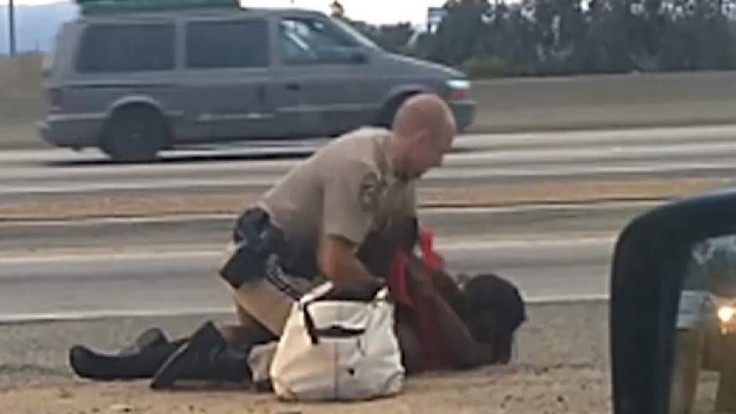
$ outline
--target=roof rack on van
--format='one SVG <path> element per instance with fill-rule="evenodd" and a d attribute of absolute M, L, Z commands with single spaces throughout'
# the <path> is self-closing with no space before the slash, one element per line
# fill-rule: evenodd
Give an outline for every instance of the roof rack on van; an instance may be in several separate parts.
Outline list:
<path fill-rule="evenodd" d="M 124 12 L 152 11 L 167 10 L 175 10 L 205 8 L 227 8 L 240 9 L 240 5 L 239 0 L 75 0 L 82 14 L 104 14 Z"/>

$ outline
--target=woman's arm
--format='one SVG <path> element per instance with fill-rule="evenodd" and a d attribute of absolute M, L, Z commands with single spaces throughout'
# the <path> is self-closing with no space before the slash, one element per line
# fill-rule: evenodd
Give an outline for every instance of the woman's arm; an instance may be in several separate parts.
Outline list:
<path fill-rule="evenodd" d="M 492 361 L 492 351 L 491 346 L 474 340 L 470 332 L 458 313 L 452 308 L 442 295 L 431 277 L 422 269 L 417 269 L 413 266 L 408 273 L 409 277 L 410 288 L 421 298 L 423 306 L 428 306 L 434 316 L 438 333 L 439 345 L 444 359 L 448 361 L 457 369 L 466 369 L 476 367 Z"/>

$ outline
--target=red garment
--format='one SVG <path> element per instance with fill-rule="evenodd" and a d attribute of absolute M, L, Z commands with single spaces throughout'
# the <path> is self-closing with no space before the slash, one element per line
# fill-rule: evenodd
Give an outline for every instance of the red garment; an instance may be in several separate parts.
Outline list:
<path fill-rule="evenodd" d="M 444 258 L 434 250 L 434 234 L 428 227 L 420 227 L 419 232 L 419 243 L 425 265 L 431 270 L 435 271 L 444 269 Z"/>
<path fill-rule="evenodd" d="M 435 318 L 432 308 L 408 288 L 407 267 L 411 252 L 404 249 L 399 249 L 395 252 L 392 262 L 389 286 L 392 298 L 397 307 L 400 307 L 402 312 L 410 314 L 412 328 L 419 339 L 422 347 L 422 370 L 440 369 L 445 367 L 440 354 L 438 333 L 434 322 Z M 419 244 L 423 262 L 431 270 L 438 270 L 444 268 L 444 258 L 433 249 L 433 233 L 429 228 L 421 227 L 419 233 Z"/>

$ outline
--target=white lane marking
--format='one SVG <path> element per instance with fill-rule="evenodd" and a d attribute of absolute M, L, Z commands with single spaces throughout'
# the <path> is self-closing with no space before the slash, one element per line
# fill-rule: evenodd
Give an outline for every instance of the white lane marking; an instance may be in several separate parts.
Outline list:
<path fill-rule="evenodd" d="M 557 167 L 519 168 L 496 168 L 480 167 L 472 169 L 445 168 L 430 172 L 425 178 L 425 182 L 449 180 L 478 179 L 493 179 L 497 181 L 502 179 L 543 178 L 568 178 L 596 176 L 612 176 L 625 174 L 682 173 L 702 173 L 736 169 L 736 162 L 717 162 L 682 162 L 627 166 L 618 164 L 609 166 L 593 165 Z M 224 177 L 210 179 L 172 178 L 139 178 L 135 181 L 111 181 L 96 183 L 71 183 L 67 181 L 35 185 L 4 183 L 0 191 L 2 195 L 27 194 L 55 194 L 71 192 L 89 193 L 107 191 L 132 190 L 153 190 L 207 188 L 268 187 L 282 177 L 278 175 L 257 177 Z"/>
<path fill-rule="evenodd" d="M 736 147 L 731 143 L 706 143 L 699 142 L 684 144 L 660 144 L 648 146 L 626 147 L 619 144 L 610 148 L 591 148 L 569 147 L 540 149 L 532 148 L 486 150 L 448 155 L 443 168 L 461 167 L 498 161 L 522 163 L 534 163 L 555 161 L 568 163 L 613 160 L 654 160 L 675 155 L 686 155 L 691 158 L 736 155 Z M 301 160 L 250 160 L 186 163 L 170 163 L 120 166 L 115 164 L 90 166 L 84 165 L 61 167 L 20 167 L 10 169 L 7 180 L 69 179 L 82 179 L 90 177 L 96 179 L 117 177 L 134 179 L 149 174 L 161 179 L 178 174 L 215 173 L 237 172 L 264 175 L 282 174 L 298 164 Z"/>
<path fill-rule="evenodd" d="M 528 304 L 554 304 L 559 303 L 594 302 L 602 302 L 610 300 L 610 294 L 584 294 L 576 295 L 561 295 L 539 296 L 532 296 L 524 297 L 524 302 Z"/>
<path fill-rule="evenodd" d="M 170 317 L 194 315 L 203 315 L 228 314 L 233 312 L 233 307 L 216 307 L 212 308 L 189 308 L 122 310 L 103 310 L 64 312 L 42 313 L 28 313 L 8 314 L 0 315 L 0 324 L 7 324 L 33 322 L 38 323 L 42 322 L 65 321 L 131 317 Z"/>
<path fill-rule="evenodd" d="M 653 140 L 665 144 L 672 140 L 676 142 L 685 138 L 697 138 L 698 142 L 704 142 L 710 140 L 730 139 L 736 137 L 736 125 L 715 125 L 713 126 L 689 126 L 662 128 L 636 128 L 586 131 L 582 130 L 546 132 L 533 132 L 498 134 L 477 134 L 467 135 L 456 141 L 458 147 L 482 148 L 488 146 L 549 144 L 569 144 L 584 145 L 588 142 L 592 145 L 613 142 L 624 144 L 642 142 Z"/>
<path fill-rule="evenodd" d="M 582 210 L 587 211 L 610 210 L 618 210 L 630 208 L 648 208 L 660 205 L 663 201 L 603 201 L 592 203 L 526 204 L 503 206 L 452 207 L 428 207 L 420 209 L 420 214 L 441 216 L 444 215 L 463 215 L 476 214 L 480 215 L 506 213 L 520 213 L 533 212 Z"/>
<path fill-rule="evenodd" d="M 606 201 L 598 203 L 570 203 L 527 205 L 462 207 L 432 207 L 420 208 L 419 213 L 423 217 L 431 216 L 436 217 L 448 215 L 484 215 L 514 213 L 529 213 L 551 211 L 589 211 L 635 209 L 645 209 L 661 205 L 662 201 Z M 180 214 L 122 217 L 97 217 L 66 220 L 61 219 L 39 220 L 0 221 L 0 228 L 25 227 L 88 227 L 110 224 L 151 224 L 174 223 L 193 223 L 207 221 L 233 220 L 237 213 L 231 214 Z"/>
<path fill-rule="evenodd" d="M 102 310 L 46 313 L 25 313 L 0 315 L 0 324 L 40 323 L 47 322 L 78 321 L 114 318 L 139 317 L 171 317 L 213 315 L 231 315 L 233 311 L 232 307 L 211 307 L 207 308 L 184 308 L 128 310 Z M 532 296 L 524 297 L 524 301 L 530 305 L 558 304 L 600 302 L 606 302 L 610 299 L 608 294 L 581 294 L 579 295 L 539 296 Z"/>
<path fill-rule="evenodd" d="M 0 257 L 0 265 L 43 263 L 70 263 L 89 262 L 107 260 L 136 260 L 196 258 L 203 259 L 224 257 L 227 253 L 227 245 L 220 250 L 162 251 L 158 252 L 143 251 L 137 252 L 123 252 L 67 254 L 31 253 L 25 255 L 8 257 Z M 560 248 L 599 247 L 603 248 L 612 247 L 616 239 L 616 234 L 604 237 L 581 237 L 569 239 L 561 239 L 557 237 L 542 237 L 533 239 L 450 241 L 437 240 L 436 245 L 437 250 L 445 253 L 516 248 Z"/>
<path fill-rule="evenodd" d="M 447 157 L 446 166 L 471 165 L 486 161 L 502 160 L 508 162 L 545 162 L 558 161 L 576 162 L 594 160 L 598 161 L 621 160 L 643 160 L 665 158 L 680 155 L 686 155 L 691 158 L 716 156 L 721 157 L 732 155 L 736 153 L 733 143 L 720 143 L 702 144 L 680 144 L 624 147 L 619 144 L 615 146 L 589 149 L 585 148 L 570 148 L 566 147 L 538 149 L 505 149 L 485 151 L 476 151 Z"/>
<path fill-rule="evenodd" d="M 713 125 L 699 126 L 690 126 L 632 128 L 555 131 L 492 133 L 468 133 L 459 135 L 455 141 L 457 146 L 469 145 L 533 143 L 539 142 L 572 143 L 596 142 L 607 139 L 638 141 L 650 140 L 654 138 L 662 142 L 696 136 L 700 142 L 714 138 L 736 136 L 736 125 Z M 195 147 L 169 152 L 173 154 L 187 154 L 192 153 L 208 155 L 218 151 L 232 152 L 292 148 L 299 150 L 312 146 L 319 146 L 330 139 L 315 138 L 306 140 L 301 140 L 297 143 L 287 141 L 279 142 L 264 140 L 249 141 L 235 144 L 204 144 L 205 149 Z M 49 148 L 51 149 L 27 149 L 5 150 L 0 153 L 0 160 L 16 161 L 62 161 L 84 159 L 93 159 L 106 160 L 105 156 L 98 150 L 88 149 L 78 153 L 68 149 Z"/>

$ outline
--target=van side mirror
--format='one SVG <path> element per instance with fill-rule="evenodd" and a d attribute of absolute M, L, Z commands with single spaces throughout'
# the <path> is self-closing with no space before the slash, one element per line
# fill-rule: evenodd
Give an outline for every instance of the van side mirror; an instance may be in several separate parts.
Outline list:
<path fill-rule="evenodd" d="M 704 398 L 693 398 L 699 379 L 697 372 L 713 366 L 720 367 L 713 358 L 708 359 L 694 339 L 702 342 L 716 322 L 717 309 L 709 299 L 711 295 L 731 291 L 730 280 L 720 280 L 733 274 L 723 272 L 723 263 L 693 265 L 694 256 L 700 261 L 711 250 L 702 248 L 703 241 L 736 235 L 736 190 L 693 197 L 669 203 L 644 214 L 631 221 L 621 233 L 615 247 L 611 273 L 610 326 L 611 340 L 613 408 L 615 414 L 661 414 L 721 411 L 734 409 L 731 399 L 718 400 L 712 378 L 702 389 L 714 395 Z M 718 280 L 710 280 L 705 275 L 718 275 Z M 703 411 L 694 405 L 709 404 Z M 702 328 L 703 335 L 692 335 Z"/>

